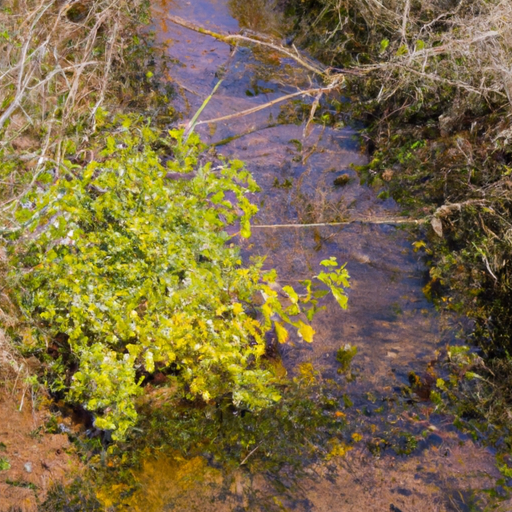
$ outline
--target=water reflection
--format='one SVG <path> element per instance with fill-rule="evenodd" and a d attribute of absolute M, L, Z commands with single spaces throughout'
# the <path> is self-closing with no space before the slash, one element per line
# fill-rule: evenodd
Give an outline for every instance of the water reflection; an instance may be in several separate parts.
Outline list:
<path fill-rule="evenodd" d="M 284 17 L 277 7 L 277 1 L 273 0 L 229 0 L 228 3 L 229 12 L 233 18 L 237 19 L 241 27 L 258 33 L 271 35 L 278 39 L 282 38 L 286 31 L 286 27 Z"/>

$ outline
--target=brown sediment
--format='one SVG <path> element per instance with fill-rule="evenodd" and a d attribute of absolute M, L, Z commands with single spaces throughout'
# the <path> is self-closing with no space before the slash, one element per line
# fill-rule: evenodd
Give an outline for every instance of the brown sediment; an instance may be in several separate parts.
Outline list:
<path fill-rule="evenodd" d="M 46 428 L 50 415 L 46 407 L 40 404 L 44 398 L 38 393 L 33 395 L 32 388 L 23 380 L 28 376 L 25 372 L 26 362 L 21 359 L 13 365 L 14 358 L 9 355 L 0 360 L 0 459 L 4 461 L 6 469 L 0 471 L 0 512 L 7 512 L 13 510 L 25 512 L 36 512 L 40 503 L 44 501 L 52 485 L 69 483 L 82 467 L 66 433 L 47 433 Z M 9 359 L 9 366 L 4 365 Z"/>

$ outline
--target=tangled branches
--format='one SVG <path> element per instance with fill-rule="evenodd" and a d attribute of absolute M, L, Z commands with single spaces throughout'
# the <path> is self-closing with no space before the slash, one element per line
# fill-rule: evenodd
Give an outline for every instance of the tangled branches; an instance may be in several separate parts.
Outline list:
<path fill-rule="evenodd" d="M 129 62 L 134 53 L 143 51 L 144 42 L 133 36 L 145 15 L 144 0 L 125 2 L 118 0 L 81 0 L 65 3 L 59 0 L 25 0 L 18 2 L 6 0 L 0 10 L 0 57 L 0 150 L 2 157 L 0 176 L 2 183 L 0 198 L 2 212 L 6 212 L 22 195 L 28 184 L 33 185 L 42 171 L 51 168 L 56 177 L 62 172 L 70 158 L 87 159 L 85 148 L 107 108 L 119 109 L 129 107 L 137 98 L 137 88 L 148 86 L 149 79 L 145 74 L 135 77 Z"/>
<path fill-rule="evenodd" d="M 434 294 L 451 289 L 453 306 L 476 319 L 477 335 L 481 345 L 492 355 L 511 348 L 511 317 L 507 306 L 512 298 L 512 245 L 510 217 L 512 213 L 512 66 L 512 4 L 506 0 L 426 0 L 307 0 L 301 3 L 290 0 L 299 16 L 297 44 L 305 44 L 328 65 L 358 70 L 358 74 L 345 74 L 347 89 L 358 101 L 346 106 L 351 114 L 361 117 L 368 124 L 364 134 L 374 160 L 362 172 L 363 178 L 385 196 L 388 192 L 418 215 L 433 214 L 433 228 L 430 232 L 429 258 L 432 264 L 428 292 Z"/>
<path fill-rule="evenodd" d="M 313 46 L 317 55 L 327 62 L 368 71 L 381 87 L 372 98 L 382 104 L 395 95 L 403 99 L 404 92 L 412 90 L 416 101 L 426 100 L 428 93 L 447 87 L 483 97 L 485 101 L 502 103 L 505 99 L 510 104 L 512 96 L 512 71 L 510 64 L 512 57 L 512 7 L 507 0 L 496 0 L 491 2 L 431 0 L 427 2 L 412 2 L 408 0 L 323 0 L 312 21 L 310 16 L 305 23 L 314 30 L 302 30 L 297 42 Z M 309 13 L 319 2 L 304 2 Z"/>

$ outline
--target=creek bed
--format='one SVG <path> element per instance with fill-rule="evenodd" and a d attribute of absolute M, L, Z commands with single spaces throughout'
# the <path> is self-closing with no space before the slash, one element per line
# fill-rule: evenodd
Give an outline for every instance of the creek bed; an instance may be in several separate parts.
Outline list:
<path fill-rule="evenodd" d="M 228 121 L 201 125 L 196 128 L 205 142 L 227 157 L 243 160 L 263 190 L 254 199 L 259 207 L 250 240 L 242 242 L 244 256 L 267 256 L 265 265 L 278 271 L 281 284 L 295 284 L 317 272 L 319 261 L 333 256 L 346 263 L 351 279 L 348 310 L 342 311 L 332 298 L 314 319 L 315 341 L 308 345 L 295 338 L 280 350 L 283 364 L 290 376 L 304 363 L 312 363 L 324 378 L 342 382 L 344 393 L 353 404 L 348 413 L 369 438 L 381 439 L 391 432 L 425 433 L 423 439 L 408 455 L 387 448 L 370 454 L 366 443 L 356 444 L 345 456 L 305 465 L 304 474 L 295 476 L 284 470 L 278 487 L 263 474 L 254 474 L 242 469 L 226 474 L 200 464 L 180 468 L 160 460 L 144 468 L 139 479 L 146 497 L 145 510 L 205 510 L 400 511 L 484 510 L 485 500 L 477 491 L 494 488 L 498 473 L 491 453 L 458 433 L 448 418 L 434 414 L 432 404 L 412 404 L 409 412 L 402 393 L 411 371 L 422 373 L 440 348 L 453 339 L 454 327 L 442 320 L 423 294 L 426 270 L 413 248 L 411 234 L 395 221 L 401 212 L 392 200 L 379 199 L 375 191 L 361 184 L 352 166 L 367 163 L 357 141 L 357 125 L 341 117 L 331 127 L 300 122 L 315 98 L 304 98 L 275 105 L 246 117 L 235 114 L 319 83 L 295 62 L 267 49 L 231 46 L 170 21 L 168 14 L 217 32 L 234 33 L 246 28 L 279 37 L 286 31 L 286 22 L 267 0 L 192 0 L 188 2 L 153 1 L 153 15 L 159 41 L 165 43 L 173 63 L 169 77 L 179 93 L 175 102 L 185 121 L 191 118 L 222 77 L 222 83 L 200 116 L 201 121 L 234 114 Z M 336 350 L 349 342 L 359 350 L 353 362 L 353 381 L 337 374 Z M 501 510 L 511 510 L 511 503 L 503 503 Z M 178 479 L 184 473 L 194 478 Z"/>

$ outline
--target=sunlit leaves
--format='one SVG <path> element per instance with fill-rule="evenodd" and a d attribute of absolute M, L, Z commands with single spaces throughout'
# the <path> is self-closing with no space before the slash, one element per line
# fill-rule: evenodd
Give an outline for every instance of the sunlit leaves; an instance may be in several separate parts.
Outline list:
<path fill-rule="evenodd" d="M 343 309 L 347 309 L 348 298 L 346 294 L 345 289 L 349 287 L 349 274 L 344 265 L 338 268 L 336 258 L 332 257 L 328 260 L 322 260 L 321 265 L 327 268 L 335 267 L 336 269 L 329 272 L 322 272 L 315 277 L 328 286 L 331 292 L 338 303 Z"/>
<path fill-rule="evenodd" d="M 199 397 L 206 402 L 230 396 L 234 404 L 254 410 L 264 407 L 279 399 L 274 373 L 266 369 L 261 357 L 265 352 L 265 334 L 274 329 L 280 344 L 290 340 L 286 324 L 293 326 L 304 341 L 311 342 L 315 333 L 309 322 L 319 308 L 318 301 L 325 292 L 307 281 L 304 295 L 289 286 L 279 288 L 276 271 L 262 272 L 262 259 L 242 268 L 239 250 L 226 231 L 227 225 L 239 226 L 241 236 L 250 236 L 250 220 L 257 210 L 246 195 L 259 189 L 240 161 L 224 162 L 213 170 L 211 164 L 198 165 L 198 154 L 202 146 L 193 133 L 184 145 L 181 132 L 172 132 L 174 157 L 165 167 L 151 145 L 158 137 L 148 127 L 123 119 L 121 133 L 107 137 L 101 162 L 90 163 L 81 173 L 53 183 L 45 193 L 32 198 L 35 206 L 20 213 L 33 235 L 27 237 L 14 261 L 19 271 L 12 277 L 24 291 L 21 305 L 50 336 L 67 339 L 53 365 L 58 378 L 54 387 L 68 390 L 68 398 L 95 412 L 97 428 L 112 430 L 114 438 L 122 438 L 136 419 L 134 400 L 144 381 L 136 376 L 172 371 L 180 393 L 191 401 Z M 315 282 L 327 285 L 342 306 L 349 274 L 333 260 L 328 260 Z M 252 299 L 259 294 L 264 300 L 255 319 Z M 192 175 L 191 179 L 168 179 L 169 171 Z M 78 367 L 67 385 L 71 367 Z M 65 357 L 70 368 L 61 365 Z"/>
<path fill-rule="evenodd" d="M 289 335 L 288 331 L 287 330 L 283 325 L 283 324 L 277 321 L 275 323 L 275 327 L 277 339 L 279 343 L 286 343 L 288 339 Z"/>

